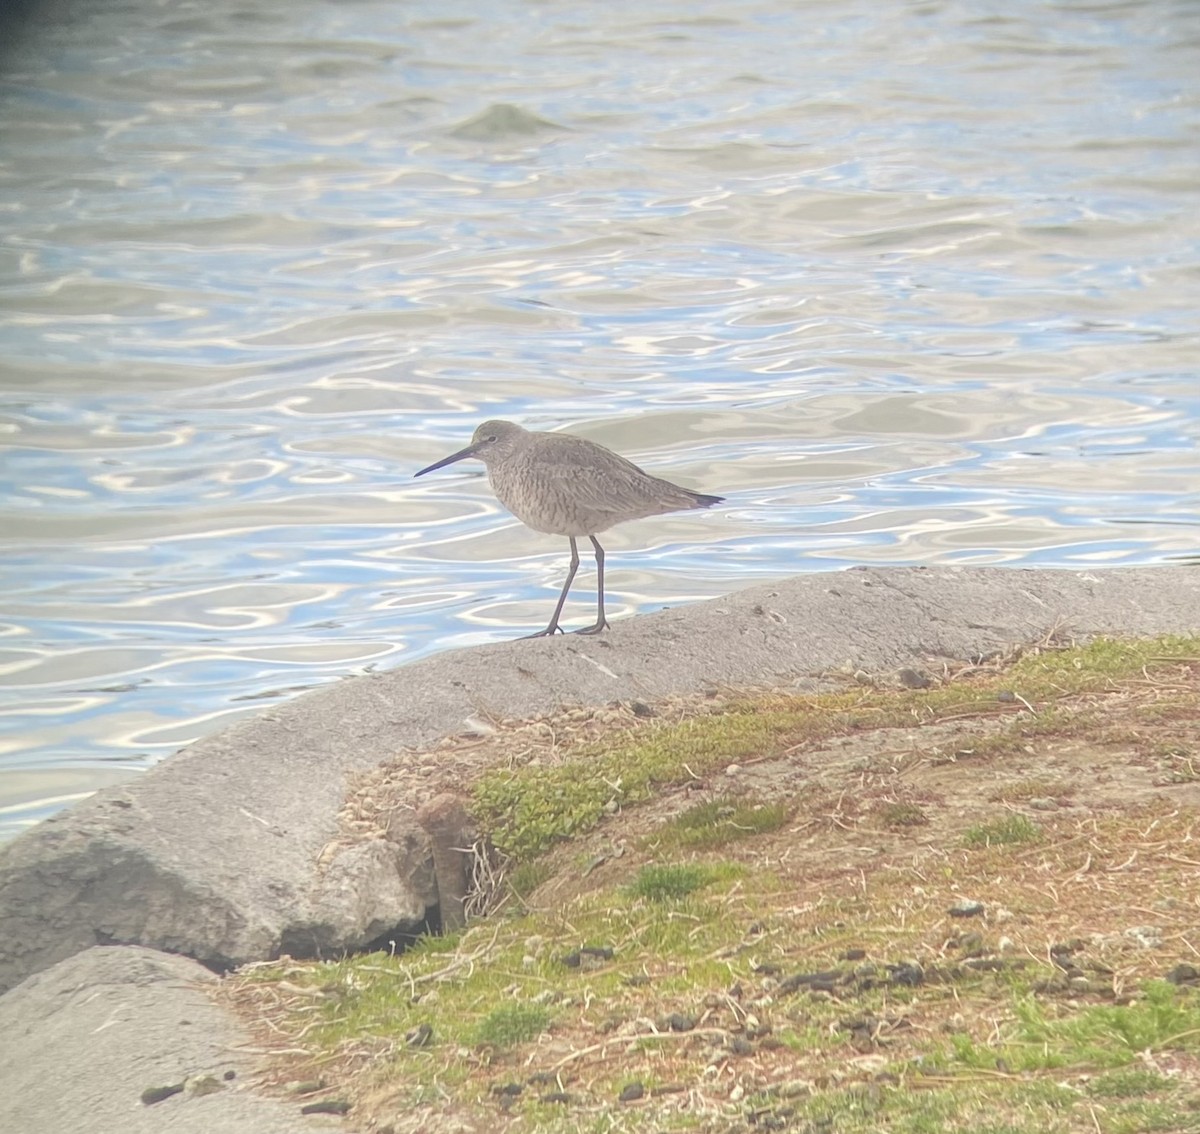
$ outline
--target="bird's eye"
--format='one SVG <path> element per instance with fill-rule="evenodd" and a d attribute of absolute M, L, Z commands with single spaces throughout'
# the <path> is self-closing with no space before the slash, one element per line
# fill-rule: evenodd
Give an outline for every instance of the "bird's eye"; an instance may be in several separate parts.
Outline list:
<path fill-rule="evenodd" d="M 491 435 L 486 438 L 486 442 L 493 443 L 498 439 L 496 435 Z"/>

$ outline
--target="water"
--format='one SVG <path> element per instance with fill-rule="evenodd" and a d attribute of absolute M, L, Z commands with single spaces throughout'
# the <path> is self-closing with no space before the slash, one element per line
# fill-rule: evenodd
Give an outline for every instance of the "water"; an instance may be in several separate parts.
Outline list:
<path fill-rule="evenodd" d="M 1197 562 L 1200 539 L 1200 335 L 1200 8 L 1188 2 L 647 2 L 632 7 L 572 1 L 102 2 L 45 7 L 7 58 L 0 100 L 0 446 L 4 446 L 0 511 L 0 833 L 9 835 L 91 789 L 133 774 L 189 740 L 302 688 L 457 645 L 507 638 L 543 625 L 565 573 L 566 542 L 525 531 L 496 507 L 479 473 L 410 480 L 412 472 L 462 444 L 487 416 L 578 430 L 685 486 L 730 497 L 722 510 L 630 524 L 608 536 L 610 618 L 702 598 L 775 577 L 860 563 L 1079 566 Z M 582 570 L 566 618 L 588 622 L 594 603 Z"/>

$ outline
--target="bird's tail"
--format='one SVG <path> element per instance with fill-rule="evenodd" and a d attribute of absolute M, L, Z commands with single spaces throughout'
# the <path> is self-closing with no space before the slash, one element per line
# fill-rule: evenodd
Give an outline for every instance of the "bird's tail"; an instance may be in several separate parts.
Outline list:
<path fill-rule="evenodd" d="M 688 493 L 694 501 L 694 507 L 699 508 L 707 508 L 724 502 L 725 498 L 719 496 L 690 492 Z"/>

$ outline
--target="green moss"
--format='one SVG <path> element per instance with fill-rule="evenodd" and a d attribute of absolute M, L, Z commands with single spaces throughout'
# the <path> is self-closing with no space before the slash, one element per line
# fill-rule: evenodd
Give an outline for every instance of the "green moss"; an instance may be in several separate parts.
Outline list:
<path fill-rule="evenodd" d="M 1021 750 L 1031 737 L 1069 729 L 1069 722 L 1054 712 L 1054 702 L 1074 694 L 1107 690 L 1120 678 L 1137 675 L 1157 659 L 1198 658 L 1200 646 L 1194 638 L 1166 637 L 1147 641 L 1096 640 L 1086 647 L 1025 655 L 1008 669 L 919 691 L 856 690 L 841 693 L 809 694 L 775 693 L 734 698 L 721 711 L 674 722 L 651 722 L 572 749 L 560 765 L 495 769 L 483 774 L 473 787 L 473 811 L 496 845 L 519 860 L 537 856 L 559 841 L 592 828 L 609 811 L 648 799 L 658 786 L 683 782 L 736 762 L 772 757 L 800 743 L 816 744 L 866 728 L 897 727 L 934 723 L 944 716 L 959 717 L 968 710 L 980 716 L 1010 717 L 1016 705 L 1021 717 L 999 734 L 978 738 L 962 755 L 997 756 Z M 1036 707 L 1037 717 L 1031 717 L 1021 701 Z"/>
<path fill-rule="evenodd" d="M 1065 1134 L 1074 1129 L 1066 1112 L 1074 1093 L 1051 1085 L 1029 1084 L 1017 1105 L 1003 1086 L 965 1082 L 952 1088 L 914 1090 L 902 1080 L 894 1086 L 869 1084 L 823 1093 L 801 1105 L 793 1116 L 802 1120 L 794 1128 L 831 1134 L 942 1134 Z"/>
<path fill-rule="evenodd" d="M 733 866 L 719 866 L 698 864 L 651 865 L 642 867 L 627 889 L 631 896 L 656 902 L 679 901 L 716 882 L 738 876 L 741 872 L 740 868 Z"/>
<path fill-rule="evenodd" d="M 1144 997 L 1127 1005 L 1096 1005 L 1059 1016 L 1032 997 L 1020 998 L 1014 1006 L 1014 1021 L 1003 1041 L 981 1047 L 968 1037 L 954 1037 L 952 1044 L 957 1060 L 966 1066 L 984 1068 L 1004 1067 L 1010 1071 L 1023 1072 L 1072 1067 L 1107 1069 L 1128 1066 L 1141 1051 L 1168 1048 L 1200 1049 L 1200 998 L 1164 981 L 1148 982 Z"/>
<path fill-rule="evenodd" d="M 500 1005 L 488 1013 L 475 1027 L 474 1043 L 506 1048 L 534 1039 L 544 1031 L 550 1022 L 551 1014 L 544 1006 L 534 1004 L 516 1002 Z"/>
<path fill-rule="evenodd" d="M 1172 1081 L 1146 1068 L 1128 1067 L 1106 1073 L 1089 1082 L 1086 1089 L 1089 1095 L 1099 1098 L 1127 1098 L 1144 1096 L 1172 1086 Z"/>
<path fill-rule="evenodd" d="M 516 858 L 527 858 L 548 849 L 555 842 L 592 827 L 609 808 L 647 799 L 656 785 L 677 782 L 772 749 L 784 729 L 800 717 L 796 712 L 759 715 L 736 709 L 726 714 L 692 719 L 681 723 L 618 734 L 601 746 L 587 745 L 561 766 L 486 772 L 474 786 L 474 810 L 497 845 Z"/>
<path fill-rule="evenodd" d="M 978 847 L 1035 843 L 1041 836 L 1041 828 L 1023 815 L 1010 815 L 993 821 L 972 826 L 964 832 L 963 841 L 967 846 Z"/>
<path fill-rule="evenodd" d="M 657 849 L 714 849 L 732 842 L 779 829 L 788 821 L 791 811 L 786 802 L 767 803 L 746 799 L 724 797 L 694 806 L 668 822 L 645 841 Z"/>
<path fill-rule="evenodd" d="M 1168 1098 L 1164 1100 L 1148 1100 L 1120 1105 L 1104 1104 L 1107 1112 L 1102 1134 L 1197 1134 L 1200 1130 L 1200 1117 L 1194 1104 L 1189 1109 L 1181 1098 Z"/>

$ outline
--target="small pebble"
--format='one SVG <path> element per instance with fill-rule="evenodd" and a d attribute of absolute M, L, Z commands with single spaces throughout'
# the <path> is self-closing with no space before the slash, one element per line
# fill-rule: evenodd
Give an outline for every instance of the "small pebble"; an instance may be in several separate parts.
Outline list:
<path fill-rule="evenodd" d="M 1165 979 L 1169 982 L 1176 985 L 1191 984 L 1200 982 L 1200 971 L 1197 967 L 1187 963 L 1180 963 L 1175 966 L 1165 975 Z"/>
<path fill-rule="evenodd" d="M 310 1094 L 316 1091 L 322 1090 L 326 1085 L 324 1079 L 312 1079 L 310 1080 L 294 1081 L 287 1084 L 286 1089 L 289 1093 L 299 1095 Z"/>
<path fill-rule="evenodd" d="M 1060 805 L 1056 799 L 1049 797 L 1035 797 L 1028 800 L 1028 806 L 1033 809 L 1044 811 L 1054 811 L 1060 809 Z"/>
<path fill-rule="evenodd" d="M 970 899 L 962 899 L 950 907 L 947 911 L 951 917 L 960 918 L 983 915 L 985 908 L 984 903 Z"/>
<path fill-rule="evenodd" d="M 427 1023 L 422 1023 L 417 1028 L 413 1029 L 406 1033 L 405 1038 L 406 1045 L 410 1047 L 417 1048 L 428 1046 L 433 1034 L 433 1028 Z"/>
<path fill-rule="evenodd" d="M 775 1089 L 775 1093 L 781 1098 L 793 1098 L 806 1096 L 813 1093 L 813 1082 L 802 1079 L 792 1079 L 779 1084 Z"/>
<path fill-rule="evenodd" d="M 204 1074 L 187 1079 L 186 1084 L 187 1093 L 192 1097 L 203 1097 L 225 1089 L 224 1083 L 211 1074 Z"/>
<path fill-rule="evenodd" d="M 1124 935 L 1141 947 L 1147 949 L 1160 947 L 1163 943 L 1163 935 L 1160 928 L 1153 926 L 1136 926 L 1126 929 Z"/>
<path fill-rule="evenodd" d="M 895 984 L 914 987 L 923 983 L 925 975 L 922 968 L 915 961 L 887 966 L 892 980 Z"/>

